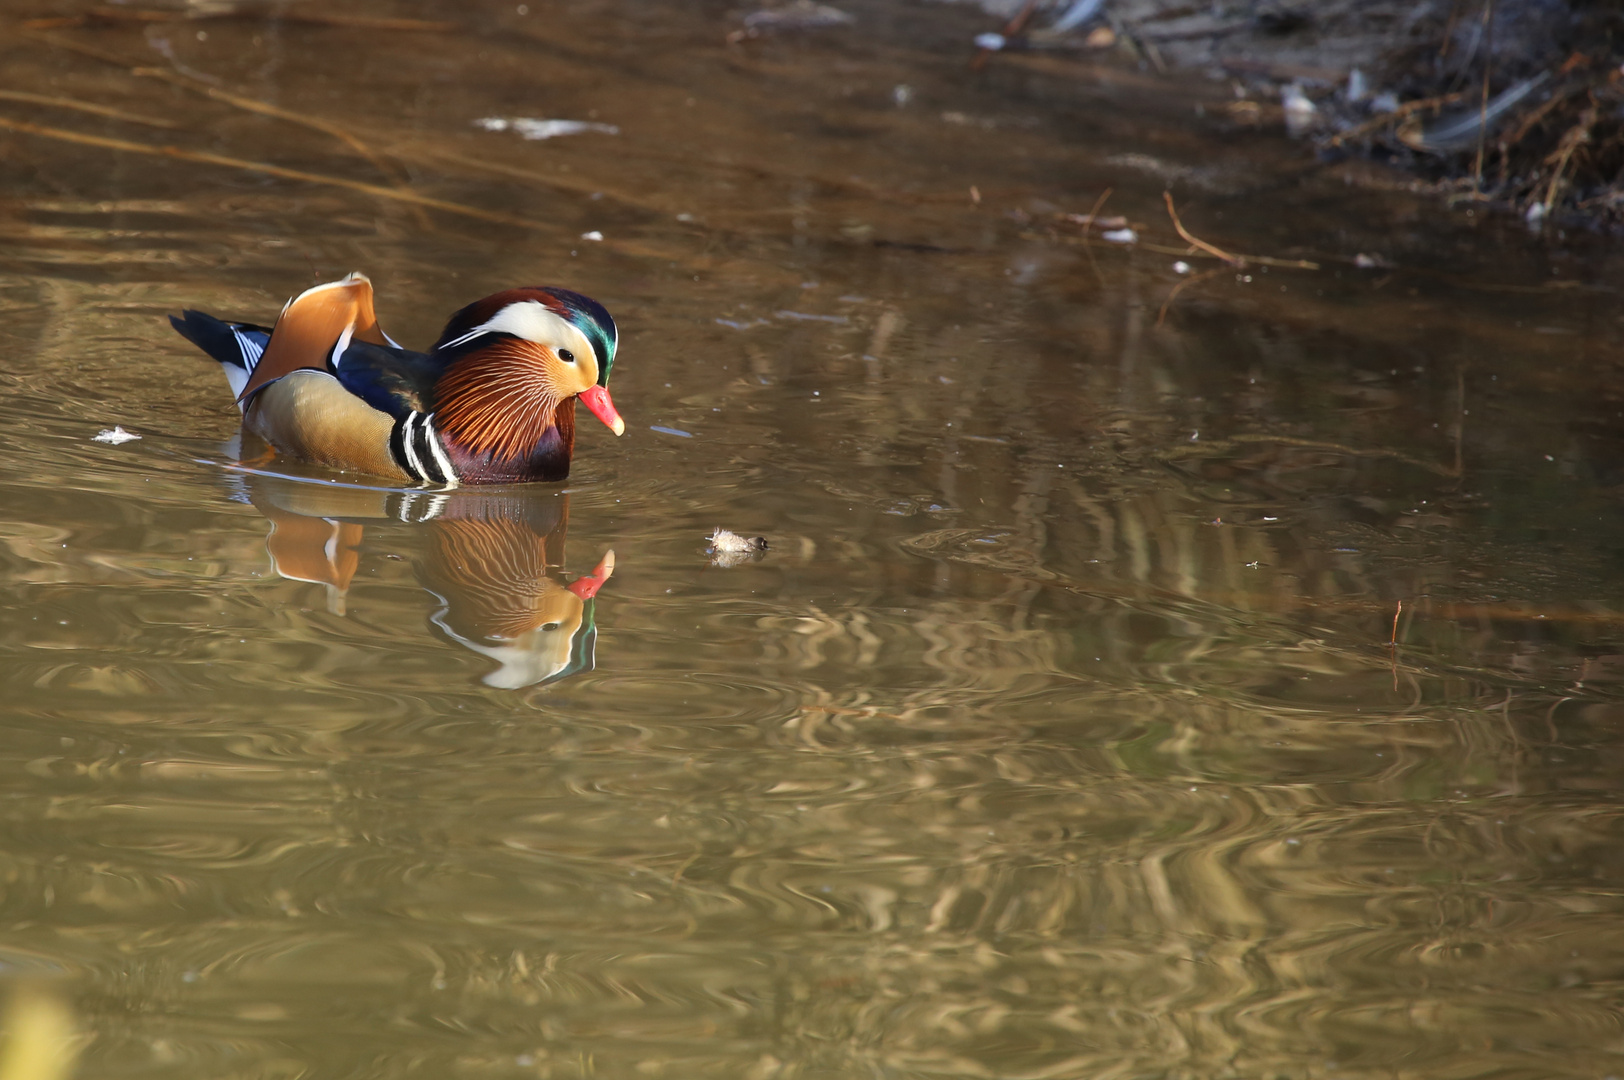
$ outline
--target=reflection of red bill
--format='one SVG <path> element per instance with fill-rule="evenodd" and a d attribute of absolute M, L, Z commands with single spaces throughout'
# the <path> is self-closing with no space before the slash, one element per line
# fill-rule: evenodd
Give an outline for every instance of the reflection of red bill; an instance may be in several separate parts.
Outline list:
<path fill-rule="evenodd" d="M 605 554 L 600 562 L 591 574 L 583 576 L 568 585 L 567 589 L 583 601 L 592 599 L 612 575 L 615 564 L 615 554 L 611 548 Z"/>
<path fill-rule="evenodd" d="M 618 436 L 623 434 L 625 426 L 610 397 L 606 387 L 599 385 L 594 385 L 579 395 L 580 399 L 594 415 L 604 423 Z"/>

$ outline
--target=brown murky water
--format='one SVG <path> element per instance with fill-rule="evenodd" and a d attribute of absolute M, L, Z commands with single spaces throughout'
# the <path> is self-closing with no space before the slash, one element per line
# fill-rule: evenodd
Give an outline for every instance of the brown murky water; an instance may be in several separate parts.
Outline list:
<path fill-rule="evenodd" d="M 52 6 L 11 4 L 0 28 L 0 88 L 58 100 L 0 99 L 0 723 L 0 973 L 56 993 L 78 1019 L 81 1077 L 1596 1077 L 1624 1072 L 1624 738 L 1624 480 L 1618 259 L 1586 238 L 1530 237 L 1220 119 L 1225 89 L 1045 57 L 1002 57 L 977 79 L 964 70 L 973 16 L 937 5 L 854 3 L 852 25 L 726 44 L 742 9 L 536 0 L 516 6 L 357 6 L 351 14 L 447 21 L 442 29 L 320 24 L 283 5 L 239 18 L 21 26 Z M 385 491 L 281 462 L 238 468 L 224 382 L 162 318 L 183 305 L 264 320 L 292 293 L 355 268 L 372 275 L 392 334 L 425 345 L 452 309 L 503 286 L 557 281 L 601 298 L 623 327 L 614 387 L 628 436 L 585 425 L 569 485 L 445 495 Z M 1169 183 L 1192 230 L 1231 249 L 1321 265 L 1233 270 L 1181 252 L 1160 200 Z M 1113 246 L 1055 215 L 1088 211 L 1107 187 L 1141 243 Z M 474 125 L 482 117 L 564 118 L 618 127 L 537 142 Z M 704 550 L 712 527 L 770 537 L 767 554 L 720 566 Z M 118 446 L 90 441 L 116 423 L 143 436 Z M 65 98 L 147 121 L 68 110 Z"/>

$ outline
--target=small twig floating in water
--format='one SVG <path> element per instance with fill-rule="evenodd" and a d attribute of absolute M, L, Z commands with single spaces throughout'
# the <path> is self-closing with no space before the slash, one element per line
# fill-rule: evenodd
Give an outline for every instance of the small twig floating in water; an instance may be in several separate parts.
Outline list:
<path fill-rule="evenodd" d="M 1402 600 L 1399 600 L 1393 617 L 1392 630 L 1389 644 L 1390 648 L 1396 648 L 1396 637 L 1401 614 L 1403 609 Z"/>

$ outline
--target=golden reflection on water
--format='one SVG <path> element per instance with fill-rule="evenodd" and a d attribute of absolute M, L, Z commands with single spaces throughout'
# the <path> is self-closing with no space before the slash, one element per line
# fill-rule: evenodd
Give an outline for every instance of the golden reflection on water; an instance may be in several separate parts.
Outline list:
<path fill-rule="evenodd" d="M 436 31 L 270 10 L 171 21 L 31 8 L 50 28 L 0 22 L 0 88 L 107 107 L 124 116 L 0 96 L 0 396 L 1 960 L 11 978 L 49 980 L 81 1020 L 84 1076 L 1402 1077 L 1607 1075 L 1620 1070 L 1619 625 L 1616 257 L 1573 237 L 1544 248 L 1402 194 L 1372 195 L 1266 138 L 1196 125 L 1192 90 L 1129 71 L 1010 56 L 965 79 L 971 13 L 870 3 L 850 28 L 724 44 L 738 14 L 648 6 L 534 4 L 531 10 L 368 7 L 364 15 L 450 23 Z M 394 494 L 236 468 L 230 395 L 163 318 L 183 306 L 250 311 L 361 266 L 378 282 L 381 313 L 406 343 L 431 340 L 447 312 L 501 287 L 558 280 L 604 300 L 624 327 L 615 394 L 646 427 L 580 443 L 569 491 Z M 1180 292 L 1171 254 L 1085 242 L 1059 215 L 1110 201 L 1154 242 L 1169 182 L 1187 225 L 1229 247 L 1320 261 L 1326 270 L 1219 275 Z M 533 143 L 474 121 L 534 114 L 618 127 Z M 718 526 L 772 541 L 761 558 L 715 566 L 704 540 Z M 115 422 L 143 437 L 116 447 L 89 441 Z M 1366 250 L 1394 267 L 1355 271 Z"/>

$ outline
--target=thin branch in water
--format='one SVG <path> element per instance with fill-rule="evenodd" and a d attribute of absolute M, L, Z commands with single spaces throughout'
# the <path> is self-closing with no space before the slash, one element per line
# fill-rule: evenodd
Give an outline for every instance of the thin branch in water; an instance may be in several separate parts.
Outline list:
<path fill-rule="evenodd" d="M 187 150 L 171 146 L 159 146 L 54 128 L 0 116 L 0 128 L 62 141 L 117 151 L 142 154 L 234 169 L 298 181 L 345 188 L 383 199 L 447 212 L 488 222 L 540 230 L 547 227 L 538 222 L 423 196 L 406 189 L 390 187 L 204 152 Z"/>
<path fill-rule="evenodd" d="M 1245 265 L 1245 259 L 1227 252 L 1215 246 L 1198 239 L 1185 228 L 1177 214 L 1170 191 L 1164 191 L 1164 200 L 1172 223 L 1179 236 L 1197 249 L 1205 251 L 1238 269 Z"/>
<path fill-rule="evenodd" d="M 130 123 L 165 129 L 174 129 L 180 126 L 170 121 L 131 113 L 115 108 L 70 98 L 20 91 L 0 89 L 0 100 L 8 100 L 78 111 Z"/>
<path fill-rule="evenodd" d="M 1396 637 L 1403 606 L 1402 600 L 1399 600 L 1393 617 L 1392 627 L 1392 631 L 1389 644 L 1389 648 L 1396 648 L 1397 644 Z"/>
<path fill-rule="evenodd" d="M 1233 268 L 1241 269 L 1250 264 L 1317 270 L 1320 264 L 1307 260 L 1285 260 L 1262 256 L 1232 254 L 1197 238 L 1186 229 L 1179 218 L 1170 191 L 1164 191 L 1164 200 L 1172 223 L 1179 236 L 1190 244 L 1193 249 L 1205 252 L 1221 260 Z"/>
<path fill-rule="evenodd" d="M 386 176 L 397 181 L 407 176 L 402 166 L 385 158 L 352 133 L 338 125 L 314 116 L 299 113 L 260 101 L 240 96 L 206 84 L 179 73 L 159 68 L 137 67 L 129 70 L 133 76 L 153 78 L 199 93 L 242 110 L 272 117 L 317 131 L 337 139 L 366 160 Z"/>
<path fill-rule="evenodd" d="M 328 121 L 234 94 L 178 72 L 133 64 L 123 56 L 54 35 L 36 32 L 26 35 L 37 40 L 120 68 L 137 77 L 154 78 L 194 93 L 198 93 L 242 110 L 272 117 L 317 131 L 339 140 L 393 181 L 406 178 L 405 169 L 397 162 L 389 161 L 349 131 Z"/>
<path fill-rule="evenodd" d="M 395 31 L 449 33 L 460 29 L 456 23 L 408 18 L 376 17 L 328 13 L 294 8 L 275 11 L 229 7 L 217 13 L 202 14 L 174 11 L 132 10 L 103 5 L 81 15 L 27 19 L 20 25 L 25 29 L 48 29 L 78 27 L 99 23 L 143 23 L 251 20 L 275 21 L 334 27 Z"/>

